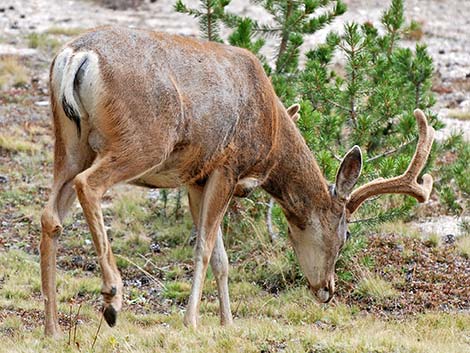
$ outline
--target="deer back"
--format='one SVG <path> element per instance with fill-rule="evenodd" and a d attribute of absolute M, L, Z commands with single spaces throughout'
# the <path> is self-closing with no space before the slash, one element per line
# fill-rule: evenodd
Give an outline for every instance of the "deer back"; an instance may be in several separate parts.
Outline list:
<path fill-rule="evenodd" d="M 143 149 L 150 145 L 163 142 L 167 144 L 167 163 L 178 163 L 183 173 L 183 183 L 189 183 L 208 174 L 218 163 L 230 163 L 241 175 L 251 173 L 253 168 L 263 162 L 274 148 L 279 117 L 288 119 L 287 114 L 279 104 L 270 82 L 256 57 L 244 49 L 172 35 L 141 30 L 109 27 L 88 32 L 69 43 L 67 47 L 73 49 L 73 55 L 80 54 L 96 58 L 99 76 L 82 83 L 78 72 L 78 96 L 86 103 L 97 90 L 86 90 L 86 84 L 100 86 L 100 100 L 92 99 L 99 107 L 86 110 L 97 112 L 95 116 L 88 114 L 88 124 L 98 131 L 107 144 L 119 144 L 124 151 L 127 144 L 141 144 Z M 85 66 L 84 71 L 93 69 Z"/>

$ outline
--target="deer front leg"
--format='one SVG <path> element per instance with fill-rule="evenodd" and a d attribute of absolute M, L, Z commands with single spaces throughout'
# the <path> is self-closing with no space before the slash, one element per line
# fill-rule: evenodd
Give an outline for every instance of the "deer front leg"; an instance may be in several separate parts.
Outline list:
<path fill-rule="evenodd" d="M 116 324 L 117 316 L 117 312 L 122 308 L 122 293 L 123 285 L 107 236 L 104 224 L 100 202 L 103 195 L 109 185 L 103 179 L 105 176 L 104 171 L 110 171 L 105 163 L 98 163 L 77 176 L 75 179 L 75 188 L 92 236 L 102 274 L 103 283 L 101 292 L 104 298 L 104 317 L 109 326 L 112 327 Z"/>
<path fill-rule="evenodd" d="M 185 325 L 196 328 L 197 324 L 198 315 L 204 280 L 211 255 L 213 251 L 221 221 L 231 199 L 235 186 L 233 177 L 228 169 L 216 169 L 210 176 L 204 188 L 200 205 L 198 228 L 198 233 L 195 252 L 195 266 L 191 291 L 188 306 L 184 320 Z"/>
<path fill-rule="evenodd" d="M 220 225 L 217 232 L 217 237 L 210 261 L 211 266 L 217 283 L 219 303 L 219 308 L 220 320 L 222 325 L 228 325 L 232 323 L 232 316 L 230 307 L 230 303 L 228 285 L 228 270 L 229 268 L 228 259 L 223 242 L 223 236 Z M 190 209 L 193 220 L 197 230 L 199 227 L 199 221 L 200 207 L 202 200 L 202 188 L 195 186 L 188 187 Z"/>

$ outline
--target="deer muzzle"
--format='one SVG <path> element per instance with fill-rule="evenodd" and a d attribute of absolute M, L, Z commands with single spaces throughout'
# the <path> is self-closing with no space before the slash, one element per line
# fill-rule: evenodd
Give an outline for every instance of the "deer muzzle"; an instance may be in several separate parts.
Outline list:
<path fill-rule="evenodd" d="M 330 280 L 326 281 L 326 283 L 322 286 L 315 288 L 311 286 L 310 287 L 311 290 L 313 294 L 318 301 L 322 303 L 327 303 L 333 298 L 334 294 L 335 287 L 333 278 Z"/>

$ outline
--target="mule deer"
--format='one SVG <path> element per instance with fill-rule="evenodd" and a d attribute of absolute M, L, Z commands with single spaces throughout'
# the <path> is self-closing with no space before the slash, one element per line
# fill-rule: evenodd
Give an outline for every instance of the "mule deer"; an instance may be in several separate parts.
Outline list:
<path fill-rule="evenodd" d="M 423 201 L 427 200 L 432 188 L 432 176 L 423 175 L 424 185 L 418 184 L 417 178 L 427 159 L 433 140 L 433 130 L 420 110 L 414 111 L 419 127 L 419 141 L 413 160 L 404 175 L 394 178 L 374 181 L 352 192 L 361 171 L 362 159 L 360 148 L 355 146 L 346 154 L 338 171 L 335 184 L 330 187 L 286 109 L 282 106 L 256 57 L 244 49 L 172 35 L 141 30 L 118 28 L 100 28 L 84 34 L 67 44 L 54 59 L 50 73 L 50 88 L 55 137 L 54 178 L 50 199 L 42 215 L 41 262 L 42 287 L 46 313 L 45 332 L 50 335 L 58 333 L 55 277 L 57 240 L 62 228 L 61 224 L 77 194 L 91 232 L 103 278 L 104 316 L 109 325 L 113 326 L 122 304 L 122 283 L 106 234 L 100 203 L 103 194 L 113 185 L 123 182 L 155 188 L 187 187 L 191 214 L 198 231 L 192 288 L 184 320 L 186 325 L 196 326 L 203 283 L 209 262 L 213 268 L 218 287 L 221 324 L 228 324 L 232 321 L 227 284 L 228 263 L 222 240 L 220 224 L 232 196 L 259 185 L 278 201 L 289 223 L 289 237 L 312 292 L 321 302 L 329 302 L 334 292 L 334 267 L 339 252 L 345 241 L 349 216 L 370 196 L 386 193 L 404 193 Z M 295 120 L 298 107 L 292 107 L 291 114 Z"/>

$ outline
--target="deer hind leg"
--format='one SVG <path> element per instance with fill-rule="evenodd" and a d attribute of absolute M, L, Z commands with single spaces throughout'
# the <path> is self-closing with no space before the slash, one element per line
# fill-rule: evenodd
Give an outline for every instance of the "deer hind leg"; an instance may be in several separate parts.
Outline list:
<path fill-rule="evenodd" d="M 214 249 L 212 254 L 210 263 L 216 279 L 218 289 L 219 303 L 220 307 L 219 312 L 221 325 L 228 325 L 232 324 L 232 315 L 230 305 L 230 301 L 228 283 L 228 274 L 229 266 L 227 254 L 224 247 L 223 236 L 220 226 L 219 225 L 218 233 Z"/>
<path fill-rule="evenodd" d="M 40 257 L 42 289 L 45 305 L 45 334 L 51 336 L 56 336 L 59 332 L 57 313 L 56 288 L 56 263 L 57 243 L 58 237 L 61 233 L 63 220 L 68 212 L 76 197 L 73 187 L 73 178 L 86 167 L 92 157 L 90 151 L 85 150 L 80 153 L 80 160 L 75 162 L 68 156 L 64 153 L 57 157 L 55 163 L 55 172 L 54 181 L 48 203 L 43 211 L 41 218 L 41 222 L 42 232 L 40 244 Z M 55 144 L 61 144 L 60 138 Z M 60 145 L 56 147 L 60 149 Z"/>
<path fill-rule="evenodd" d="M 200 205 L 197 240 L 195 254 L 195 266 L 192 287 L 187 310 L 185 315 L 184 322 L 187 326 L 196 327 L 197 323 L 200 302 L 202 294 L 203 284 L 210 258 L 219 233 L 219 229 L 221 221 L 234 191 L 235 185 L 234 179 L 228 169 L 216 169 L 210 176 L 204 188 Z"/>
<path fill-rule="evenodd" d="M 122 308 L 122 291 L 123 287 L 121 277 L 116 264 L 107 236 L 104 224 L 101 206 L 101 200 L 103 195 L 109 188 L 117 183 L 133 179 L 155 165 L 155 158 L 133 158 L 134 154 L 130 153 L 126 157 L 122 156 L 117 157 L 109 155 L 100 156 L 91 167 L 78 175 L 74 178 L 75 189 L 89 227 L 98 257 L 98 261 L 101 269 L 103 282 L 102 287 L 102 292 L 104 299 L 104 317 L 109 326 L 114 326 L 117 319 L 117 312 Z"/>
<path fill-rule="evenodd" d="M 40 244 L 40 256 L 42 291 L 45 307 L 45 334 L 49 336 L 54 336 L 58 335 L 59 331 L 57 312 L 56 289 L 56 264 L 57 240 L 62 230 L 62 221 L 66 211 L 71 205 L 76 197 L 70 181 L 60 180 L 54 185 L 50 199 L 42 214 L 41 220 L 42 230 L 42 234 Z"/>
<path fill-rule="evenodd" d="M 230 307 L 230 303 L 228 287 L 228 274 L 229 266 L 228 259 L 223 242 L 223 236 L 220 225 L 219 226 L 214 248 L 210 261 L 211 266 L 217 283 L 219 301 L 220 309 L 219 307 L 220 320 L 222 325 L 228 325 L 232 323 L 232 316 Z M 192 186 L 188 188 L 190 209 L 193 221 L 197 229 L 198 228 L 200 205 L 202 197 L 202 190 L 198 187 Z"/>

